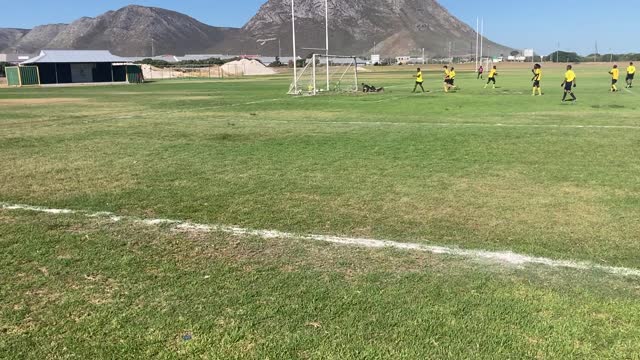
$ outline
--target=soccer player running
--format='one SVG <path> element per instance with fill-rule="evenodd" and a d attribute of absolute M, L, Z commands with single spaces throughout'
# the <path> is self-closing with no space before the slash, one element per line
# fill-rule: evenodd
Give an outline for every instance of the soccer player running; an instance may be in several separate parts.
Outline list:
<path fill-rule="evenodd" d="M 413 91 L 413 93 L 415 93 L 417 89 L 418 85 L 421 89 L 424 94 L 425 90 L 423 86 L 424 79 L 423 78 L 423 74 L 420 68 L 417 68 L 417 74 L 413 76 L 416 79 L 415 84 Z"/>
<path fill-rule="evenodd" d="M 456 88 L 455 84 L 456 72 L 454 67 L 451 67 L 450 71 L 449 72 L 449 77 L 448 84 L 449 90 L 454 89 Z"/>
<path fill-rule="evenodd" d="M 449 84 L 450 78 L 450 70 L 447 68 L 449 67 L 445 65 L 444 67 L 443 65 L 444 78 L 443 82 L 444 92 L 447 93 L 449 92 L 449 88 L 450 88 Z"/>
<path fill-rule="evenodd" d="M 478 75 L 477 74 L 477 79 L 483 79 L 484 68 L 481 64 L 477 71 Z"/>
<path fill-rule="evenodd" d="M 497 88 L 496 87 L 496 77 L 498 76 L 497 67 L 498 66 L 493 66 L 493 67 L 490 71 L 488 76 L 488 80 L 487 83 L 484 88 L 486 89 L 490 83 L 493 83 L 493 89 Z"/>
<path fill-rule="evenodd" d="M 532 77 L 533 85 L 533 91 L 532 96 L 536 96 L 536 91 L 541 97 L 542 95 L 541 86 L 542 74 L 541 65 L 539 64 L 535 64 L 533 70 L 532 68 L 533 78 Z"/>
<path fill-rule="evenodd" d="M 612 92 L 616 92 L 618 91 L 617 87 L 617 83 L 619 79 L 619 76 L 620 72 L 617 64 L 614 64 L 612 70 L 609 71 L 609 73 L 612 77 L 611 87 L 610 91 Z"/>
<path fill-rule="evenodd" d="M 633 62 L 630 62 L 630 64 L 627 68 L 626 85 L 627 83 L 626 88 L 632 88 L 632 84 L 634 79 L 634 74 L 635 76 L 636 69 Z"/>
<path fill-rule="evenodd" d="M 577 87 L 576 80 L 576 74 L 572 69 L 572 65 L 567 65 L 566 71 L 563 83 L 561 85 L 564 89 L 564 93 L 563 97 L 562 102 L 565 102 L 567 95 L 571 95 L 573 103 L 578 100 L 573 92 L 573 88 Z"/>

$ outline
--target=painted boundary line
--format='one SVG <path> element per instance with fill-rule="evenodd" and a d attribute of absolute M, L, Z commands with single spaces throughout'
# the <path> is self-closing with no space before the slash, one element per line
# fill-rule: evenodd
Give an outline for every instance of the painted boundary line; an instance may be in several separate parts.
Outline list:
<path fill-rule="evenodd" d="M 493 123 L 432 123 L 410 122 L 376 121 L 312 121 L 305 121 L 304 124 L 311 124 L 320 125 L 324 124 L 337 125 L 376 125 L 399 126 L 411 126 L 434 127 L 500 127 L 507 128 L 511 127 L 516 128 L 532 128 L 587 129 L 601 129 L 624 130 L 640 130 L 640 126 L 628 125 L 588 125 L 566 124 L 515 124 Z M 283 120 L 264 120 L 264 122 L 274 122 L 292 124 L 300 123 L 302 122 Z"/>
<path fill-rule="evenodd" d="M 108 212 L 91 212 L 82 210 L 56 209 L 29 205 L 0 203 L 2 209 L 12 211 L 29 211 L 56 215 L 65 214 L 77 214 L 92 218 L 105 218 L 115 222 L 125 221 L 152 226 L 169 225 L 175 231 L 202 233 L 220 232 L 238 236 L 254 236 L 266 239 L 296 239 L 329 243 L 341 245 L 380 249 L 385 248 L 390 248 L 408 251 L 416 251 L 429 253 L 437 255 L 447 255 L 465 258 L 478 261 L 489 261 L 497 264 L 521 266 L 530 265 L 538 265 L 556 268 L 590 271 L 600 271 L 611 274 L 628 277 L 640 277 L 640 269 L 599 265 L 587 261 L 559 260 L 516 253 L 509 251 L 495 251 L 464 249 L 454 247 L 438 246 L 373 239 L 344 237 L 312 234 L 301 235 L 273 230 L 258 230 L 225 225 L 201 224 L 186 221 L 167 219 L 145 219 L 128 216 L 121 216 Z"/>

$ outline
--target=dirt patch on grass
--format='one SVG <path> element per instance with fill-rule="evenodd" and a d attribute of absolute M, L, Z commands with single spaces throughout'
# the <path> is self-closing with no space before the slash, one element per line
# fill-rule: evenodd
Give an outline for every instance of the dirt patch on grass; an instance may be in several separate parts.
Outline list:
<path fill-rule="evenodd" d="M 89 99 L 83 98 L 32 98 L 30 99 L 0 99 L 0 105 L 39 105 L 60 104 L 73 103 L 84 102 Z"/>

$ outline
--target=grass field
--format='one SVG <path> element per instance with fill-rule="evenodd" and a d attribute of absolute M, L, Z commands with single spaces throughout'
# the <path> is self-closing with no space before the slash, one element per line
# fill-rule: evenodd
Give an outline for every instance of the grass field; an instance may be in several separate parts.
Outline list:
<path fill-rule="evenodd" d="M 640 359 L 640 277 L 611 274 L 588 266 L 582 269 L 512 264 L 425 252 L 338 245 L 304 239 L 306 234 L 363 238 L 473 250 L 500 251 L 635 270 L 640 268 L 640 93 L 633 89 L 610 95 L 607 65 L 578 65 L 578 104 L 561 104 L 562 67 L 544 67 L 543 97 L 531 97 L 529 68 L 511 65 L 500 70 L 497 89 L 487 89 L 469 72 L 458 73 L 459 92 L 443 94 L 436 66 L 425 75 L 429 94 L 411 94 L 413 68 L 378 69 L 362 74 L 362 81 L 389 89 L 385 94 L 305 97 L 287 97 L 288 76 L 207 81 L 165 81 L 136 86 L 119 86 L 0 90 L 0 202 L 93 212 L 109 212 L 125 218 L 0 209 L 0 358 L 199 358 L 316 359 L 443 358 Z M 139 219 L 166 219 L 300 234 L 300 238 L 229 234 L 221 231 L 177 231 L 173 226 Z"/>

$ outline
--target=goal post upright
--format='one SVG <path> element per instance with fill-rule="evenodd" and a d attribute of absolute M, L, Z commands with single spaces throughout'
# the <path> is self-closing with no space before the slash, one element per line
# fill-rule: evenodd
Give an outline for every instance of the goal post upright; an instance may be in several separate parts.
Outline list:
<path fill-rule="evenodd" d="M 354 63 L 355 73 L 354 82 L 355 80 L 354 87 L 356 89 L 358 89 L 358 68 L 357 57 L 353 57 Z"/>
<path fill-rule="evenodd" d="M 296 42 L 295 19 L 295 8 L 294 1 L 296 0 L 291 0 L 291 5 L 292 27 L 292 41 L 293 59 L 294 81 L 294 85 L 293 83 L 295 93 L 299 92 L 298 91 L 298 86 L 297 65 Z"/>
<path fill-rule="evenodd" d="M 328 4 L 328 0 L 325 0 L 325 44 L 326 66 L 326 91 L 330 91 L 330 74 L 329 53 L 329 17 Z"/>
<path fill-rule="evenodd" d="M 315 95 L 317 94 L 317 90 L 316 71 L 316 54 L 313 54 L 312 57 L 312 87 L 313 95 Z"/>

